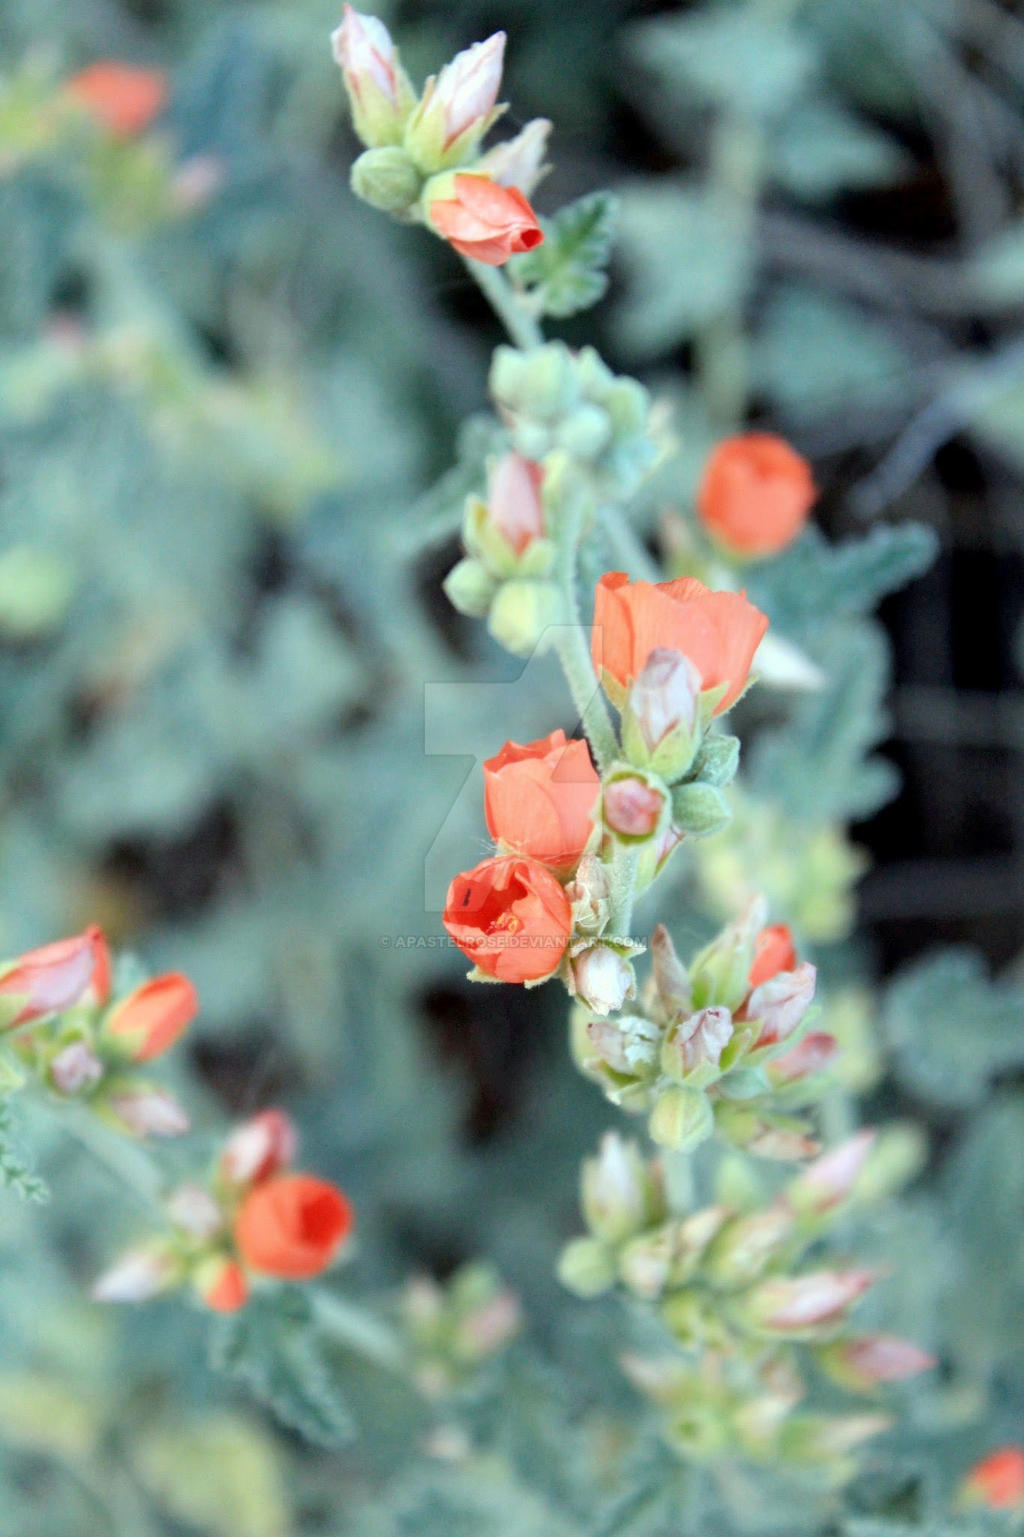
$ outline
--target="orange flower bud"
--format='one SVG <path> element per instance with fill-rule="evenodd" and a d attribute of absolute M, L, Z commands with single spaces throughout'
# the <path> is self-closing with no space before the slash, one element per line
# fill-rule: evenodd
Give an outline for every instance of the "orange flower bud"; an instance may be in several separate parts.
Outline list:
<path fill-rule="evenodd" d="M 516 453 L 507 453 L 493 467 L 488 478 L 487 507 L 490 521 L 516 555 L 520 556 L 531 543 L 545 533 L 545 520 L 541 494 L 543 470 L 540 465 Z"/>
<path fill-rule="evenodd" d="M 542 243 L 544 236 L 530 203 L 516 187 L 503 187 L 486 177 L 468 173 L 455 173 L 453 180 L 453 196 L 430 199 L 426 205 L 429 225 L 460 254 L 490 266 L 502 266 L 512 255 L 527 251 Z"/>
<path fill-rule="evenodd" d="M 786 924 L 774 924 L 766 927 L 760 931 L 755 942 L 754 956 L 749 975 L 750 989 L 756 988 L 780 972 L 793 971 L 798 961 L 791 931 Z"/>
<path fill-rule="evenodd" d="M 782 439 L 771 434 L 751 433 L 726 439 L 717 445 L 707 463 L 697 496 L 697 509 L 702 522 L 713 537 L 735 555 L 758 558 L 777 553 L 792 541 L 801 530 L 818 493 L 808 463 Z"/>
<path fill-rule="evenodd" d="M 93 64 L 72 77 L 67 84 L 68 93 L 101 124 L 117 137 L 130 138 L 142 133 L 161 112 L 167 97 L 166 75 L 157 70 L 134 68 L 109 59 Z"/>
<path fill-rule="evenodd" d="M 239 1311 L 248 1300 L 249 1288 L 242 1268 L 236 1261 L 218 1255 L 201 1265 L 195 1277 L 196 1289 L 207 1307 L 214 1312 L 229 1313 Z"/>
<path fill-rule="evenodd" d="M 454 942 L 482 971 L 500 981 L 520 983 L 546 978 L 556 970 L 569 943 L 572 923 L 571 903 L 559 882 L 542 864 L 527 858 L 510 857 L 487 859 L 472 870 L 458 874 L 449 887 L 443 921 Z"/>
<path fill-rule="evenodd" d="M 596 591 L 592 646 L 593 663 L 614 703 L 621 708 L 630 684 L 644 669 L 653 651 L 662 647 L 687 657 L 699 673 L 702 693 L 721 689 L 712 712 L 717 715 L 728 709 L 746 688 L 754 655 L 767 629 L 768 619 L 740 593 L 711 591 L 694 578 L 686 577 L 665 583 L 631 582 L 626 574 L 612 571 L 601 578 Z"/>
<path fill-rule="evenodd" d="M 612 831 L 626 839 L 649 839 L 659 827 L 666 807 L 666 795 L 638 775 L 621 775 L 612 779 L 605 785 L 603 799 L 604 822 Z"/>
<path fill-rule="evenodd" d="M 1024 1446 L 1010 1445 L 992 1452 L 973 1467 L 964 1484 L 964 1491 L 969 1497 L 994 1509 L 1012 1509 L 1024 1506 Z"/>
<path fill-rule="evenodd" d="M 546 737 L 524 745 L 508 741 L 496 756 L 484 762 L 485 816 L 491 837 L 513 851 L 564 872 L 576 866 L 593 830 L 592 814 L 601 788 L 585 741 L 568 739 L 561 728 Z"/>
<path fill-rule="evenodd" d="M 114 1008 L 104 1025 L 105 1033 L 124 1046 L 133 1061 L 143 1062 L 162 1054 L 174 1044 L 194 1018 L 198 1009 L 198 998 L 192 983 L 183 974 L 171 973 L 153 979 L 138 988 Z"/>
<path fill-rule="evenodd" d="M 295 1155 L 297 1138 L 293 1123 L 284 1112 L 272 1108 L 258 1114 L 236 1128 L 227 1141 L 220 1160 L 220 1171 L 223 1178 L 233 1185 L 256 1184 L 268 1178 L 290 1163 Z"/>
<path fill-rule="evenodd" d="M 58 941 L 23 954 L 0 978 L 0 997 L 9 998 L 12 1006 L 20 1005 L 12 1019 L 0 1012 L 0 1027 L 13 1027 L 68 1008 L 77 1003 L 93 981 L 105 947 L 100 930 L 92 926 L 79 935 Z"/>
<path fill-rule="evenodd" d="M 306 1174 L 280 1175 L 252 1188 L 236 1216 L 235 1239 L 243 1262 L 252 1271 L 287 1279 L 310 1279 L 327 1268 L 352 1229 L 354 1218 L 351 1206 L 342 1193 L 331 1184 Z"/>

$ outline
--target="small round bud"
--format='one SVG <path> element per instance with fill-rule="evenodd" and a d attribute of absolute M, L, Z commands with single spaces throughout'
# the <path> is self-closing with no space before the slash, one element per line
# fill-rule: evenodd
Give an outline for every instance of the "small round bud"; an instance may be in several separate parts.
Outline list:
<path fill-rule="evenodd" d="M 558 623 L 563 615 L 561 595 L 556 585 L 548 581 L 514 580 L 503 584 L 498 590 L 491 607 L 488 627 L 494 639 L 515 655 L 528 656 L 535 650 L 547 630 Z"/>
<path fill-rule="evenodd" d="M 473 558 L 466 558 L 459 561 L 444 580 L 443 589 L 449 600 L 459 612 L 474 618 L 483 618 L 489 612 L 498 584 L 481 562 Z"/>
<path fill-rule="evenodd" d="M 352 189 L 356 196 L 381 212 L 402 213 L 409 209 L 418 199 L 422 190 L 422 177 L 404 150 L 397 146 L 386 146 L 367 150 L 356 159 L 351 168 L 350 181 Z"/>

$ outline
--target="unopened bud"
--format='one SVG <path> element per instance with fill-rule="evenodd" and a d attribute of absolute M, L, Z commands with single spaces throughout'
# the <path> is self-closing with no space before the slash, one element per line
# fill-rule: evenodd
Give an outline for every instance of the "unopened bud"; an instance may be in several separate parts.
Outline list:
<path fill-rule="evenodd" d="M 745 1012 L 747 1020 L 760 1023 L 760 1031 L 754 1044 L 754 1050 L 774 1046 L 788 1039 L 802 1022 L 813 1000 L 816 986 L 816 969 L 812 964 L 803 962 L 792 971 L 779 972 L 753 990 L 746 1004 Z"/>
<path fill-rule="evenodd" d="M 627 1000 L 636 994 L 635 978 L 632 966 L 618 948 L 610 944 L 598 943 L 589 946 L 572 959 L 571 966 L 573 990 L 583 1003 L 596 1014 L 604 1016 L 619 1010 Z"/>
<path fill-rule="evenodd" d="M 711 1006 L 695 1013 L 671 1028 L 666 1038 L 661 1055 L 662 1070 L 669 1076 L 694 1088 L 703 1088 L 718 1078 L 721 1054 L 734 1033 L 730 1010 L 721 1006 Z"/>
<path fill-rule="evenodd" d="M 622 720 L 623 744 L 630 762 L 652 768 L 670 782 L 681 777 L 690 768 L 700 737 L 700 676 L 692 662 L 679 652 L 660 647 L 653 650 L 632 685 Z"/>
<path fill-rule="evenodd" d="M 605 824 L 618 838 L 628 842 L 637 842 L 652 838 L 660 831 L 669 806 L 667 790 L 652 777 L 635 774 L 617 774 L 605 782 L 603 793 L 603 816 Z"/>
<path fill-rule="evenodd" d="M 561 593 L 555 584 L 547 581 L 522 579 L 505 582 L 498 590 L 492 604 L 488 621 L 488 629 L 496 641 L 515 655 L 526 657 L 533 653 L 550 627 L 559 623 L 563 616 Z"/>
<path fill-rule="evenodd" d="M 653 1142 L 676 1151 L 690 1151 L 708 1138 L 714 1130 L 714 1114 L 706 1095 L 701 1090 L 673 1085 L 660 1094 L 649 1119 L 649 1131 Z"/>
<path fill-rule="evenodd" d="M 353 163 L 350 174 L 350 184 L 355 195 L 379 211 L 389 213 L 405 213 L 419 200 L 423 185 L 422 176 L 404 150 L 395 144 L 365 150 Z"/>
<path fill-rule="evenodd" d="M 103 1064 L 90 1047 L 83 1041 L 76 1041 L 66 1046 L 54 1057 L 49 1066 L 49 1076 L 54 1088 L 63 1095 L 72 1096 L 80 1094 L 94 1087 L 103 1076 Z"/>
<path fill-rule="evenodd" d="M 231 1313 L 240 1310 L 248 1300 L 249 1288 L 244 1272 L 236 1260 L 218 1254 L 202 1262 L 197 1268 L 192 1278 L 195 1290 L 206 1306 L 212 1311 L 220 1313 Z"/>
<path fill-rule="evenodd" d="M 122 1130 L 138 1137 L 150 1136 L 166 1138 L 182 1135 L 189 1130 L 188 1117 L 178 1101 L 168 1092 L 154 1085 L 126 1083 L 109 1087 L 101 1110 Z"/>
<path fill-rule="evenodd" d="M 544 162 L 548 140 L 553 124 L 547 119 L 533 119 L 515 137 L 493 147 L 478 162 L 477 169 L 499 184 L 508 187 L 515 187 L 529 196 L 548 169 Z"/>
<path fill-rule="evenodd" d="M 821 1217 L 849 1198 L 864 1167 L 877 1135 L 874 1130 L 865 1129 L 827 1152 L 805 1168 L 787 1188 L 786 1197 L 793 1210 L 804 1216 Z"/>
<path fill-rule="evenodd" d="M 660 1015 L 669 1023 L 686 1018 L 692 1011 L 692 990 L 688 972 L 679 959 L 670 935 L 664 925 L 658 924 L 651 937 L 651 948 L 653 968 L 653 982 Z"/>
<path fill-rule="evenodd" d="M 657 1066 L 661 1033 L 653 1022 L 640 1015 L 621 1015 L 615 1019 L 593 1019 L 586 1024 L 586 1034 L 593 1049 L 604 1063 L 617 1074 L 644 1078 L 652 1076 Z"/>
<path fill-rule="evenodd" d="M 690 768 L 690 778 L 722 788 L 728 786 L 735 778 L 739 766 L 740 750 L 740 740 L 734 736 L 716 733 L 710 733 L 705 736 L 702 744 Z"/>
<path fill-rule="evenodd" d="M 908 1122 L 890 1125 L 879 1131 L 853 1190 L 853 1198 L 859 1204 L 869 1204 L 883 1200 L 900 1190 L 920 1172 L 927 1159 L 927 1140 L 920 1127 Z"/>
<path fill-rule="evenodd" d="M 606 865 L 596 854 L 583 855 L 573 879 L 565 888 L 566 894 L 572 906 L 574 931 L 586 934 L 600 932 L 606 922 L 609 910 L 610 886 Z"/>
<path fill-rule="evenodd" d="M 478 143 L 500 114 L 495 106 L 502 75 L 505 34 L 499 31 L 486 40 L 462 51 L 426 84 L 422 97 L 407 125 L 404 142 L 411 156 L 425 172 L 432 173 L 464 164 L 471 159 Z"/>
<path fill-rule="evenodd" d="M 455 609 L 469 617 L 486 618 L 499 584 L 480 560 L 469 557 L 459 561 L 444 580 L 443 590 Z"/>
<path fill-rule="evenodd" d="M 974 1465 L 961 1488 L 961 1495 L 964 1502 L 970 1505 L 980 1504 L 996 1510 L 1009 1511 L 1024 1510 L 1024 1445 L 1008 1445 L 993 1452 Z"/>
<path fill-rule="evenodd" d="M 508 452 L 489 465 L 486 498 L 472 496 L 467 499 L 463 522 L 464 543 L 470 554 L 480 560 L 491 574 L 498 578 L 545 576 L 550 570 L 554 556 L 553 545 L 544 537 L 547 521 L 543 497 L 544 471 L 541 465 L 517 452 Z"/>
<path fill-rule="evenodd" d="M 291 1163 L 297 1149 L 297 1134 L 293 1123 L 284 1112 L 272 1108 L 255 1115 L 234 1130 L 226 1141 L 220 1162 L 220 1177 L 232 1185 L 246 1185 L 262 1181 Z"/>
<path fill-rule="evenodd" d="M 835 1341 L 822 1348 L 818 1355 L 819 1362 L 832 1379 L 851 1391 L 868 1392 L 879 1386 L 905 1380 L 935 1366 L 935 1358 L 912 1342 L 891 1334 L 873 1334 L 856 1339 Z"/>
<path fill-rule="evenodd" d="M 150 1246 L 125 1252 L 93 1285 L 90 1296 L 97 1302 L 133 1303 L 147 1300 L 174 1286 L 179 1278 L 179 1264 L 166 1247 Z"/>
<path fill-rule="evenodd" d="M 180 1187 L 169 1196 L 166 1203 L 168 1215 L 175 1226 L 192 1236 L 201 1239 L 209 1239 L 223 1227 L 224 1215 L 219 1205 L 209 1191 L 200 1185 L 188 1184 Z"/>
<path fill-rule="evenodd" d="M 877 1279 L 874 1271 L 862 1268 L 845 1271 L 818 1271 L 795 1277 L 774 1277 L 762 1282 L 742 1297 L 741 1311 L 744 1321 L 762 1333 L 796 1339 L 814 1339 L 828 1333 L 834 1325 L 843 1320 L 852 1305 Z"/>
<path fill-rule="evenodd" d="M 614 1256 L 605 1245 L 596 1239 L 580 1238 L 569 1243 L 562 1252 L 557 1267 L 558 1278 L 565 1287 L 581 1298 L 588 1299 L 599 1295 L 609 1290 L 615 1282 L 616 1276 Z"/>
<path fill-rule="evenodd" d="M 795 1047 L 769 1062 L 767 1070 L 773 1085 L 783 1087 L 801 1082 L 823 1072 L 835 1062 L 839 1054 L 839 1044 L 833 1036 L 820 1032 L 810 1032 Z"/>
<path fill-rule="evenodd" d="M 355 130 L 362 142 L 371 147 L 400 144 L 406 122 L 415 104 L 415 93 L 401 65 L 397 51 L 384 24 L 376 17 L 359 13 L 346 4 L 342 24 L 332 35 L 333 56 L 340 67 L 352 111 Z"/>
<path fill-rule="evenodd" d="M 783 1204 L 779 1203 L 762 1210 L 733 1218 L 716 1238 L 705 1260 L 706 1272 L 718 1283 L 733 1286 L 745 1285 L 757 1279 L 768 1265 L 781 1254 L 792 1234 L 795 1224 L 793 1215 Z"/>
<path fill-rule="evenodd" d="M 720 789 L 708 783 L 696 781 L 678 786 L 673 792 L 672 803 L 672 823 L 685 833 L 696 838 L 708 837 L 722 830 L 731 821 L 732 813 L 728 800 Z"/>
<path fill-rule="evenodd" d="M 763 924 L 765 905 L 761 899 L 755 899 L 741 917 L 723 929 L 693 960 L 689 968 L 691 980 L 697 994 L 704 1002 L 725 1005 L 735 1013 L 749 992 L 749 974 L 753 956 L 755 939 Z"/>
<path fill-rule="evenodd" d="M 598 1156 L 584 1161 L 581 1180 L 582 1207 L 588 1228 L 595 1237 L 612 1244 L 618 1243 L 657 1220 L 663 1209 L 663 1194 L 656 1173 L 642 1156 L 637 1142 L 623 1140 L 615 1131 L 602 1136 Z"/>

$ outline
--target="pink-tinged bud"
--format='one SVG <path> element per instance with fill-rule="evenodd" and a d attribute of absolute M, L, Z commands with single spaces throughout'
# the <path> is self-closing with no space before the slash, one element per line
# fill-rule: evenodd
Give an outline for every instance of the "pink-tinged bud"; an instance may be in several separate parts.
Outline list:
<path fill-rule="evenodd" d="M 669 1023 L 687 1018 L 692 1011 L 692 992 L 689 975 L 685 967 L 679 959 L 672 940 L 664 925 L 658 923 L 651 937 L 651 950 L 653 966 L 653 979 L 659 1014 Z"/>
<path fill-rule="evenodd" d="M 618 1011 L 628 998 L 634 997 L 636 990 L 633 969 L 628 960 L 614 946 L 598 943 L 584 950 L 571 961 L 573 990 L 583 1003 L 595 1013 L 602 1016 Z"/>
<path fill-rule="evenodd" d="M 844 1318 L 849 1308 L 876 1280 L 876 1272 L 863 1268 L 846 1271 L 822 1271 L 791 1278 L 779 1277 L 763 1281 L 743 1298 L 743 1311 L 746 1318 L 763 1332 L 798 1338 L 813 1338 Z"/>
<path fill-rule="evenodd" d="M 297 1135 L 294 1125 L 285 1113 L 277 1109 L 269 1109 L 256 1115 L 235 1129 L 225 1145 L 220 1162 L 220 1176 L 231 1185 L 247 1185 L 261 1182 L 291 1163 L 297 1150 Z"/>
<path fill-rule="evenodd" d="M 753 990 L 746 1002 L 744 1012 L 747 1020 L 760 1022 L 761 1028 L 754 1046 L 754 1050 L 776 1045 L 788 1039 L 801 1023 L 814 997 L 816 982 L 816 969 L 812 964 L 804 962 L 792 971 L 780 972 Z"/>
<path fill-rule="evenodd" d="M 631 686 L 623 717 L 623 743 L 630 761 L 653 768 L 671 781 L 683 775 L 692 762 L 700 739 L 700 675 L 691 661 L 679 652 L 659 647 L 653 650 Z"/>
<path fill-rule="evenodd" d="M 1024 1445 L 1009 1445 L 991 1453 L 974 1466 L 962 1486 L 962 1492 L 969 1503 L 979 1503 L 998 1510 L 1011 1510 L 1024 1509 Z"/>
<path fill-rule="evenodd" d="M 600 1060 L 614 1071 L 628 1077 L 648 1078 L 654 1075 L 658 1059 L 660 1031 L 655 1024 L 641 1016 L 623 1015 L 614 1020 L 598 1019 L 589 1020 L 586 1027 L 587 1038 Z"/>
<path fill-rule="evenodd" d="M 488 478 L 487 507 L 490 521 L 517 557 L 522 555 L 531 543 L 545 534 L 545 519 L 541 493 L 544 472 L 540 465 L 516 453 L 507 453 L 493 466 Z"/>
<path fill-rule="evenodd" d="M 246 1304 L 249 1294 L 249 1288 L 244 1271 L 237 1261 L 222 1255 L 215 1255 L 202 1262 L 195 1272 L 192 1279 L 195 1290 L 207 1308 L 214 1312 L 227 1314 L 238 1311 Z"/>
<path fill-rule="evenodd" d="M 832 1378 L 850 1390 L 868 1392 L 877 1387 L 907 1379 L 936 1366 L 935 1358 L 912 1342 L 891 1334 L 875 1334 L 852 1340 L 839 1340 L 825 1347 L 821 1353 L 821 1362 Z"/>
<path fill-rule="evenodd" d="M 224 1223 L 224 1215 L 220 1206 L 208 1190 L 199 1185 L 188 1184 L 180 1187 L 167 1198 L 166 1207 L 169 1216 L 174 1225 L 195 1238 L 208 1239 L 220 1231 Z"/>
<path fill-rule="evenodd" d="M 610 780 L 604 787 L 603 802 L 603 813 L 606 826 L 622 839 L 648 839 L 658 830 L 667 805 L 666 794 L 639 776 L 625 775 Z"/>
<path fill-rule="evenodd" d="M 494 1355 L 510 1342 L 522 1327 L 522 1310 L 518 1297 L 510 1289 L 502 1289 L 473 1308 L 457 1325 L 452 1342 L 455 1353 L 462 1360 L 477 1362 Z"/>
<path fill-rule="evenodd" d="M 597 933 L 604 926 L 609 910 L 610 886 L 606 865 L 594 854 L 585 854 L 578 865 L 574 879 L 566 885 L 565 890 L 571 905 L 574 930 L 584 933 Z"/>
<path fill-rule="evenodd" d="M 91 993 L 97 1004 L 103 1005 L 109 1000 L 111 989 L 112 964 L 109 948 L 103 931 L 97 925 L 91 925 L 85 932 L 93 939 L 94 966 L 91 981 Z"/>
<path fill-rule="evenodd" d="M 92 1285 L 91 1296 L 95 1302 L 134 1303 L 145 1301 L 167 1290 L 176 1283 L 179 1273 L 179 1264 L 165 1248 L 149 1247 L 126 1252 Z"/>
<path fill-rule="evenodd" d="M 49 1066 L 49 1074 L 52 1085 L 59 1093 L 69 1096 L 77 1095 L 93 1087 L 103 1077 L 103 1064 L 89 1046 L 84 1041 L 76 1041 L 63 1048 L 53 1059 Z"/>
<path fill-rule="evenodd" d="M 803 1458 L 823 1462 L 844 1457 L 868 1440 L 892 1428 L 892 1417 L 882 1414 L 862 1414 L 841 1416 L 822 1416 L 804 1425 L 799 1440 L 799 1450 Z"/>
<path fill-rule="evenodd" d="M 533 119 L 512 139 L 494 146 L 478 161 L 478 168 L 501 186 L 515 187 L 529 197 L 549 168 L 544 163 L 552 123 L 545 119 Z"/>
<path fill-rule="evenodd" d="M 787 1199 L 793 1209 L 804 1215 L 819 1217 L 834 1209 L 850 1196 L 876 1139 L 876 1131 L 866 1128 L 822 1155 L 803 1170 L 787 1189 Z"/>
<path fill-rule="evenodd" d="M 732 1037 L 734 1028 L 730 1011 L 722 1006 L 708 1006 L 671 1028 L 661 1054 L 661 1067 L 670 1076 L 680 1081 L 691 1082 L 696 1074 L 700 1077 L 700 1086 L 704 1086 L 717 1077 L 722 1052 Z"/>
<path fill-rule="evenodd" d="M 839 1053 L 839 1045 L 834 1037 L 826 1033 L 812 1032 L 805 1036 L 794 1048 L 771 1061 L 767 1069 L 773 1084 L 783 1086 L 794 1083 L 824 1071 L 834 1063 Z"/>
<path fill-rule="evenodd" d="M 195 1017 L 199 1007 L 197 994 L 191 982 L 182 974 L 172 973 L 155 978 L 139 987 L 115 1007 L 104 1023 L 104 1034 L 119 1046 L 133 1062 L 143 1062 L 161 1055 L 175 1043 Z"/>
<path fill-rule="evenodd" d="M 105 1105 L 106 1112 L 122 1130 L 140 1137 L 150 1136 L 164 1138 L 182 1135 L 189 1130 L 188 1117 L 178 1101 L 167 1091 L 152 1085 L 126 1084 L 111 1091 Z"/>
<path fill-rule="evenodd" d="M 665 1212 L 659 1166 L 647 1164 L 636 1142 L 626 1141 L 613 1131 L 602 1136 L 597 1157 L 584 1161 L 581 1179 L 582 1206 L 587 1225 L 594 1236 L 610 1243 L 619 1243 L 656 1221 Z"/>
<path fill-rule="evenodd" d="M 401 144 L 405 125 L 415 105 L 415 93 L 401 65 L 396 48 L 384 24 L 376 17 L 359 13 L 345 4 L 342 25 L 331 35 L 333 54 L 342 71 L 345 88 L 350 102 L 355 130 L 361 141 L 370 148 Z"/>
<path fill-rule="evenodd" d="M 21 955 L 0 978 L 0 998 L 7 1006 L 0 1010 L 0 1027 L 12 1028 L 69 1008 L 79 1001 L 92 983 L 102 940 L 99 929 L 91 927 L 82 934 L 52 943 Z"/>
<path fill-rule="evenodd" d="M 414 161 L 427 175 L 466 163 L 499 114 L 495 106 L 501 82 L 506 36 L 499 31 L 486 40 L 462 51 L 426 84 L 422 97 L 408 124 L 404 146 Z"/>

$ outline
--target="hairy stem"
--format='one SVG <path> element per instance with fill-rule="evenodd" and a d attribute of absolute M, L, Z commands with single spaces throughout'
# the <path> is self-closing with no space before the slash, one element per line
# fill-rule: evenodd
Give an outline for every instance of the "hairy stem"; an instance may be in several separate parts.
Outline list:
<path fill-rule="evenodd" d="M 618 755 L 618 741 L 593 667 L 587 635 L 581 621 L 576 588 L 576 556 L 587 504 L 583 494 L 566 495 L 557 530 L 555 577 L 561 590 L 563 602 L 563 623 L 556 631 L 555 646 L 583 727 L 591 746 L 599 772 L 603 774 Z"/>
<path fill-rule="evenodd" d="M 521 349 L 528 350 L 541 345 L 544 339 L 538 322 L 521 301 L 503 273 L 498 269 L 464 257 L 464 264 L 504 326 L 512 342 Z"/>

